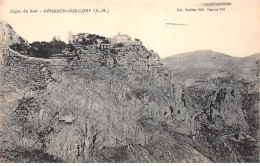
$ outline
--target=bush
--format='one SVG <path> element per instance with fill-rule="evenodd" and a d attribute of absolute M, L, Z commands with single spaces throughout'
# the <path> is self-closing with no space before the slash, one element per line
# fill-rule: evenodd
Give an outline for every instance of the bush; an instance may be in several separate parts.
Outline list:
<path fill-rule="evenodd" d="M 67 46 L 67 47 L 69 50 L 71 52 L 75 50 L 77 49 L 73 46 L 73 45 L 69 43 Z"/>
<path fill-rule="evenodd" d="M 28 46 L 27 46 L 24 44 L 14 43 L 16 44 L 13 44 L 9 47 L 14 50 L 15 50 L 20 53 L 23 54 L 28 54 L 27 51 Z"/>
<path fill-rule="evenodd" d="M 51 55 L 56 54 L 61 54 L 63 49 L 67 47 L 68 46 L 72 52 L 76 48 L 71 44 L 66 45 L 66 43 L 62 41 L 59 41 L 55 39 L 53 40 L 49 42 L 41 42 L 37 41 L 32 43 L 28 46 L 27 46 L 23 44 L 16 43 L 10 46 L 10 48 L 23 54 L 26 54 L 34 57 L 43 58 L 49 58 Z"/>
<path fill-rule="evenodd" d="M 116 44 L 116 47 L 123 47 L 125 45 L 123 43 L 120 43 Z"/>

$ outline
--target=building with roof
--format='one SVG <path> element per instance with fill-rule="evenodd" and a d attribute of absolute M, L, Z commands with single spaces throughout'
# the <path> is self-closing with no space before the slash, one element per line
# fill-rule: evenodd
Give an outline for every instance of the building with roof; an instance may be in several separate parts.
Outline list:
<path fill-rule="evenodd" d="M 112 43 L 115 44 L 122 43 L 126 43 L 131 42 L 131 37 L 127 35 L 118 33 L 118 35 L 114 36 L 111 40 Z"/>

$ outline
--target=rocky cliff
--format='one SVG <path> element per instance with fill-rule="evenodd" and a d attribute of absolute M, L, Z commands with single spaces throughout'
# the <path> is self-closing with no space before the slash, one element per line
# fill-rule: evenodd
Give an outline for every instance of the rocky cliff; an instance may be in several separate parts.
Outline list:
<path fill-rule="evenodd" d="M 189 127 L 194 129 L 194 138 L 200 143 L 196 145 L 199 149 L 203 149 L 210 156 L 214 156 L 214 160 L 244 162 L 256 162 L 259 158 L 258 154 L 259 128 L 259 54 L 254 55 L 242 58 L 236 58 L 208 51 L 199 51 L 185 54 L 181 57 L 171 57 L 163 61 L 169 67 L 173 73 L 179 73 L 178 79 L 182 75 L 184 75 L 183 81 L 182 99 L 183 104 L 190 114 L 187 118 L 192 120 Z M 201 71 L 192 75 L 191 71 L 197 71 Z M 201 62 L 196 63 L 201 60 Z"/>
<path fill-rule="evenodd" d="M 148 154 L 155 149 L 148 148 L 144 154 L 136 154 L 145 152 L 145 146 L 151 145 L 153 141 L 159 141 L 156 135 L 164 138 L 160 131 L 155 135 L 145 129 L 153 124 L 154 127 L 164 125 L 172 125 L 179 109 L 174 91 L 173 84 L 177 83 L 168 70 L 161 65 L 158 55 L 143 48 L 136 50 L 129 48 L 126 52 L 124 47 L 118 49 L 116 54 L 106 50 L 102 51 L 98 50 L 85 52 L 80 56 L 69 60 L 61 59 L 46 60 L 23 56 L 8 48 L 3 46 L 2 50 L 1 77 L 2 104 L 2 139 L 6 148 L 12 148 L 19 147 L 40 149 L 57 159 L 72 162 L 88 162 L 103 161 L 100 153 L 105 154 L 113 148 L 119 149 L 130 146 L 137 147 L 137 150 L 129 149 L 124 153 L 134 153 L 137 157 L 136 161 L 132 158 L 132 162 L 143 161 L 166 161 L 166 156 L 155 159 Z M 170 153 L 167 157 L 170 162 L 177 162 L 194 160 L 209 161 L 195 150 L 190 152 L 181 147 L 180 151 L 186 156 L 175 159 L 170 157 Z M 149 159 L 142 159 L 143 155 L 147 155 Z M 163 148 L 159 153 L 164 153 Z M 158 152 L 153 152 L 156 157 Z M 190 149 L 194 148 L 187 144 Z M 124 159 L 115 159 L 122 161 Z"/>
<path fill-rule="evenodd" d="M 127 46 L 103 49 L 81 50 L 82 54 L 78 56 L 65 59 L 43 59 L 24 56 L 3 45 L 1 45 L 1 138 L 1 149 L 14 151 L 21 150 L 28 151 L 39 150 L 49 155 L 55 160 L 66 162 L 241 162 L 245 161 L 256 162 L 255 158 L 248 160 L 244 159 L 249 155 L 241 145 L 241 150 L 234 150 L 235 146 L 228 141 L 233 141 L 229 135 L 238 133 L 239 137 L 237 142 L 242 143 L 240 137 L 244 137 L 254 143 L 256 132 L 250 132 L 250 128 L 257 128 L 258 121 L 255 117 L 256 113 L 257 95 L 254 88 L 258 85 L 248 82 L 241 82 L 231 85 L 219 80 L 212 80 L 207 87 L 215 87 L 214 89 L 195 87 L 189 89 L 178 82 L 169 70 L 162 65 L 159 57 L 156 53 L 149 51 L 143 46 Z M 252 146 L 252 155 L 256 151 L 256 147 Z"/>
<path fill-rule="evenodd" d="M 258 161 L 258 143 L 259 121 L 259 85 L 258 81 L 255 81 L 243 79 L 236 79 L 231 76 L 228 77 L 211 79 L 208 83 L 203 86 L 199 85 L 187 88 L 184 89 L 183 100 L 188 110 L 193 110 L 194 114 L 192 116 L 195 131 L 194 138 L 202 145 L 198 145 L 201 149 L 203 144 L 206 147 L 208 155 L 214 156 L 215 160 L 230 161 L 230 159 L 237 162 L 253 162 Z"/>
<path fill-rule="evenodd" d="M 11 25 L 3 21 L 0 21 L 0 42 L 1 44 L 9 46 L 15 43 L 24 44 L 28 44 L 28 41 L 27 41 L 16 33 L 11 26 Z"/>

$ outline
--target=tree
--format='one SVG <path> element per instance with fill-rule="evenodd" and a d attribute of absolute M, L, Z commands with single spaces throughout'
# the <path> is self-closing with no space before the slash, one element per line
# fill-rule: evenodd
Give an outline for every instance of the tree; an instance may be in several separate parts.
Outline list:
<path fill-rule="evenodd" d="M 79 43 L 83 45 L 87 45 L 87 41 L 84 37 L 81 42 Z"/>
<path fill-rule="evenodd" d="M 68 42 L 70 43 L 72 40 L 73 32 L 70 30 L 68 33 Z"/>
<path fill-rule="evenodd" d="M 9 47 L 12 49 L 19 52 L 24 51 L 24 49 L 22 45 L 18 43 L 14 43 L 16 44 L 13 44 Z"/>
<path fill-rule="evenodd" d="M 32 43 L 28 46 L 24 44 L 14 43 L 16 44 L 11 45 L 10 48 L 21 53 L 29 55 L 40 58 L 49 58 L 51 55 L 56 54 L 61 54 L 63 49 L 67 47 L 68 47 L 71 52 L 75 50 L 75 47 L 71 44 L 70 44 L 67 46 L 66 43 L 60 40 L 57 40 L 56 36 L 54 36 L 51 42 L 42 42 L 36 41 Z"/>
<path fill-rule="evenodd" d="M 69 43 L 68 45 L 67 43 L 67 47 L 69 50 L 71 52 L 75 50 L 76 50 L 74 46 L 73 45 Z"/>
<path fill-rule="evenodd" d="M 123 47 L 125 45 L 123 43 L 119 43 L 115 46 L 118 47 Z"/>

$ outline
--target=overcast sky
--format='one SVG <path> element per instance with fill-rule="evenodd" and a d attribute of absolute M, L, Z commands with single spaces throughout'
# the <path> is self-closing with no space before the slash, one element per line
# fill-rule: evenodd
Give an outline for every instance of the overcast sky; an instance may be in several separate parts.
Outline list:
<path fill-rule="evenodd" d="M 60 35 L 62 40 L 66 40 L 70 30 L 76 33 L 82 32 L 99 34 L 110 38 L 120 32 L 123 34 L 127 34 L 133 38 L 139 38 L 147 48 L 158 52 L 161 57 L 165 57 L 177 54 L 191 51 L 208 49 L 230 55 L 239 57 L 251 55 L 260 52 L 260 0 L 224 0 L 220 2 L 230 2 L 232 5 L 220 6 L 208 6 L 203 3 L 215 2 L 208 0 L 136 0 L 45 0 L 0 0 L 0 19 L 6 21 L 11 24 L 15 31 L 30 42 L 37 41 L 50 41 L 54 35 Z M 17 10 L 32 9 L 40 10 L 49 9 L 60 9 L 64 8 L 69 9 L 109 9 L 110 13 L 104 13 L 58 14 L 48 14 L 44 13 L 30 14 L 10 14 L 11 9 Z M 215 12 L 211 11 L 199 12 L 177 12 L 177 8 L 202 8 L 220 8 L 225 7 L 225 12 Z"/>

